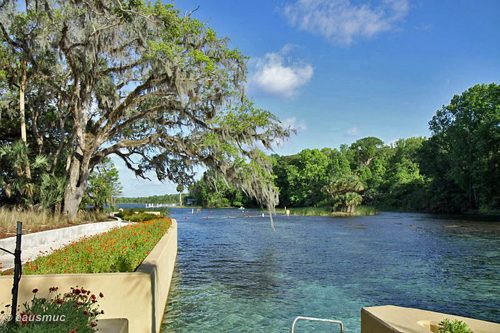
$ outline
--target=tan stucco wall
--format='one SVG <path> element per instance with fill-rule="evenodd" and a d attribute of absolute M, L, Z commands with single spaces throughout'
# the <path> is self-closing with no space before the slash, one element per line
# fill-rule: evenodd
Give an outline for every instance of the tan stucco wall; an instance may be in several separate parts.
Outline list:
<path fill-rule="evenodd" d="M 168 297 L 172 275 L 174 270 L 177 251 L 177 221 L 172 218 L 172 224 L 167 233 L 158 243 L 152 251 L 134 273 L 67 274 L 47 275 L 30 275 L 22 276 L 20 283 L 19 298 L 18 305 L 30 300 L 33 296 L 32 289 L 39 288 L 38 297 L 47 297 L 49 287 L 54 286 L 60 287 L 58 292 L 65 292 L 77 285 L 97 294 L 102 291 L 105 297 L 99 300 L 100 309 L 104 310 L 105 314 L 100 316 L 101 319 L 112 318 L 127 318 L 129 322 L 129 330 L 134 333 L 159 332 L 163 314 Z M 5 305 L 11 303 L 12 297 L 11 293 L 13 276 L 0 276 L 0 308 L 4 309 Z"/>
<path fill-rule="evenodd" d="M 361 312 L 361 333 L 382 333 L 405 332 L 412 333 L 435 332 L 437 328 L 438 323 L 444 319 L 457 320 L 465 322 L 474 333 L 496 333 L 500 332 L 500 324 L 447 314 L 417 309 L 387 305 L 383 306 L 363 308 Z"/>

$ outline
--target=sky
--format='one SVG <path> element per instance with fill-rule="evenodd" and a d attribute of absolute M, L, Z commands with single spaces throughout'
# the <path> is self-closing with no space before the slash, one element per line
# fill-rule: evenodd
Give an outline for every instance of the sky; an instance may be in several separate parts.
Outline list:
<path fill-rule="evenodd" d="M 428 122 L 439 108 L 449 103 L 452 97 L 477 84 L 500 82 L 500 0 L 432 0 L 426 1 L 402 0 L 360 1 L 348 0 L 260 0 L 246 1 L 212 0 L 179 0 L 174 2 L 184 13 L 198 8 L 192 15 L 212 28 L 221 36 L 230 37 L 230 47 L 237 48 L 249 58 L 246 94 L 255 101 L 256 106 L 270 111 L 280 118 L 283 124 L 295 128 L 298 133 L 273 151 L 281 155 L 295 154 L 305 149 L 337 148 L 344 143 L 349 144 L 363 137 L 376 136 L 388 144 L 398 139 L 416 136 L 429 136 Z M 175 193 L 176 184 L 154 181 L 138 180 L 118 159 L 114 158 L 123 188 L 123 196 L 134 197 Z"/>

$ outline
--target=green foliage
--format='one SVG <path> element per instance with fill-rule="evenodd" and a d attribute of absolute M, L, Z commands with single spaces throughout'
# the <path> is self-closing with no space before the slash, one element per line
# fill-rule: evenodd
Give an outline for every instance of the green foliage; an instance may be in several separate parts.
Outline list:
<path fill-rule="evenodd" d="M 422 170 L 433 178 L 431 190 L 434 194 L 432 200 L 437 210 L 454 211 L 483 208 L 494 210 L 500 208 L 500 175 L 497 170 L 500 163 L 500 152 L 498 148 L 500 144 L 500 88 L 498 84 L 493 83 L 473 86 L 461 94 L 453 97 L 450 104 L 437 111 L 435 115 L 429 123 L 433 135 L 423 148 L 422 157 Z"/>
<path fill-rule="evenodd" d="M 334 207 L 339 209 L 348 213 L 353 213 L 356 206 L 362 203 L 362 196 L 358 192 L 363 191 L 365 188 L 360 178 L 356 175 L 342 175 L 340 176 L 333 176 L 329 183 L 322 188 L 324 192 L 332 196 L 335 201 Z"/>
<path fill-rule="evenodd" d="M 0 166 L 2 166 L 0 174 L 0 193 L 11 203 L 31 207 L 36 204 L 40 205 L 44 208 L 53 208 L 61 201 L 66 183 L 65 180 L 47 172 L 48 160 L 44 155 L 32 155 L 30 149 L 20 140 L 10 144 L 0 146 Z M 27 164 L 32 172 L 31 178 L 27 178 L 25 170 Z"/>
<path fill-rule="evenodd" d="M 120 228 L 116 228 L 108 232 L 80 240 L 55 251 L 49 255 L 38 258 L 24 265 L 23 274 L 27 275 L 42 274 L 54 274 L 120 272 L 132 272 L 146 257 L 167 231 L 171 224 L 170 218 L 157 217 L 153 220 L 134 224 Z"/>
<path fill-rule="evenodd" d="M 98 299 L 105 296 L 101 293 L 97 296 L 84 288 L 76 286 L 63 295 L 59 294 L 53 294 L 58 290 L 58 286 L 49 288 L 48 298 L 42 297 L 37 297 L 38 289 L 33 289 L 34 296 L 32 300 L 23 304 L 24 310 L 18 314 L 20 320 L 16 326 L 11 326 L 4 331 L 16 333 L 41 332 L 49 333 L 52 332 L 86 332 L 90 333 L 95 331 L 94 327 L 97 325 L 97 317 L 105 312 L 98 309 Z M 8 326 L 5 322 L 0 328 Z M 50 318 L 50 321 L 44 318 Z"/>
<path fill-rule="evenodd" d="M 121 194 L 121 190 L 122 188 L 119 181 L 119 174 L 110 158 L 105 158 L 102 162 L 95 166 L 93 171 L 88 180 L 89 183 L 81 203 L 81 207 L 92 206 L 95 210 L 100 211 L 104 205 L 112 205 L 115 197 Z"/>
<path fill-rule="evenodd" d="M 280 189 L 280 201 L 282 205 L 291 206 L 314 206 L 326 198 L 321 191 L 317 191 L 318 188 L 322 188 L 328 181 L 328 173 L 332 166 L 329 157 L 324 153 L 316 149 L 311 150 L 307 149 L 296 155 L 280 157 L 276 155 L 273 169 L 277 176 L 276 184 Z"/>
<path fill-rule="evenodd" d="M 369 165 L 379 150 L 383 145 L 383 141 L 378 138 L 372 137 L 367 137 L 358 140 L 350 145 L 350 150 L 353 154 L 352 162 L 354 163 L 354 167 L 363 168 L 363 166 Z"/>
<path fill-rule="evenodd" d="M 219 176 L 215 176 L 209 171 L 204 174 L 202 178 L 193 185 L 189 187 L 189 195 L 195 199 L 196 205 L 198 205 L 209 208 L 222 208 L 236 206 L 254 207 L 258 204 L 240 189 L 239 189 L 232 185 L 227 183 Z"/>
<path fill-rule="evenodd" d="M 458 320 L 454 320 L 453 322 L 448 319 L 445 319 L 439 323 L 439 328 L 437 332 L 438 333 L 473 333 L 473 331 L 469 328 L 467 324 L 463 322 Z"/>

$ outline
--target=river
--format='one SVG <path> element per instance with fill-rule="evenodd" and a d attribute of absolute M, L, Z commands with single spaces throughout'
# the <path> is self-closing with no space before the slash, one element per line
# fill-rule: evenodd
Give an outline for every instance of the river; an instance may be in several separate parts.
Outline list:
<path fill-rule="evenodd" d="M 275 219 L 276 231 L 271 229 L 268 217 L 263 218 L 259 211 L 213 210 L 203 209 L 201 214 L 191 214 L 191 209 L 174 208 L 171 215 L 178 219 L 178 259 L 162 329 L 166 332 L 288 332 L 293 319 L 298 315 L 342 320 L 348 332 L 360 332 L 360 311 L 362 307 L 391 304 L 453 314 L 500 323 L 500 218 L 479 221 L 475 218 L 469 218 L 412 213 L 382 213 L 376 216 L 365 216 L 348 218 L 287 216 L 278 215 Z M 331 330 L 331 325 L 300 323 L 296 332 L 318 332 Z"/>

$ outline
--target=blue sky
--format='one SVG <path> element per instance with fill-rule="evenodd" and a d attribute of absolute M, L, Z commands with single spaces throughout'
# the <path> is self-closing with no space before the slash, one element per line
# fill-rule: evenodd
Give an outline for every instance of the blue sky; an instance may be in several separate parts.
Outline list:
<path fill-rule="evenodd" d="M 405 0 L 359 1 L 349 0 L 272 0 L 236 1 L 220 0 L 179 0 L 174 3 L 183 11 L 190 11 L 200 6 L 193 16 L 213 28 L 219 35 L 231 37 L 231 45 L 250 57 L 247 91 L 258 107 L 271 111 L 287 125 L 295 127 L 299 133 L 274 151 L 281 155 L 293 154 L 307 148 L 337 147 L 343 143 L 350 143 L 365 136 L 377 136 L 387 143 L 402 138 L 414 136 L 429 136 L 428 122 L 440 107 L 447 104 L 453 96 L 476 84 L 500 82 L 500 1 L 494 0 L 469 1 L 461 0 L 420 1 Z M 175 192 L 175 184 L 138 180 L 115 158 L 115 162 L 119 170 L 124 196 L 148 196 Z"/>

